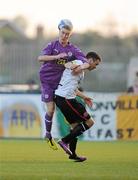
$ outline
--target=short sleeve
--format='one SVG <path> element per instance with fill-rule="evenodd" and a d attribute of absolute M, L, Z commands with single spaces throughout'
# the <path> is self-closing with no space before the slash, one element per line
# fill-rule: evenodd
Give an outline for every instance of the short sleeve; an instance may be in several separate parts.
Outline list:
<path fill-rule="evenodd" d="M 51 55 L 53 50 L 53 43 L 51 41 L 50 44 L 49 42 L 45 48 L 43 48 L 43 50 L 41 51 L 41 55 Z"/>

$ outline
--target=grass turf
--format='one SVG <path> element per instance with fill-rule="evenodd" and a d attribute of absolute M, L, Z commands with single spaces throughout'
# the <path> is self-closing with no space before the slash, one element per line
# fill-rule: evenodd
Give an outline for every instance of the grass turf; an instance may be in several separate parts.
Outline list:
<path fill-rule="evenodd" d="M 87 155 L 88 160 L 84 162 L 78 163 L 68 159 L 68 157 L 60 147 L 58 151 L 54 151 L 48 147 L 46 141 L 42 140 L 0 140 L 0 180 L 98 180 L 96 179 L 103 180 L 133 180 L 138 179 L 138 142 L 123 142 L 118 141 L 114 142 L 85 142 L 79 141 L 78 146 L 78 153 L 82 155 Z"/>

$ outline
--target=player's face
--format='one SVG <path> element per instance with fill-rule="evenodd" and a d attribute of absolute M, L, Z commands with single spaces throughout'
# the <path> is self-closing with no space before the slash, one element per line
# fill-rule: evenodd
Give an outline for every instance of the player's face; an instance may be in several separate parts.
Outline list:
<path fill-rule="evenodd" d="M 100 62 L 98 58 L 96 61 L 91 60 L 93 59 L 88 59 L 90 60 L 90 67 L 88 68 L 90 71 L 97 68 L 95 67 L 98 66 Z"/>
<path fill-rule="evenodd" d="M 59 40 L 61 44 L 66 45 L 68 42 L 71 35 L 71 31 L 64 28 L 63 28 L 59 30 Z"/>

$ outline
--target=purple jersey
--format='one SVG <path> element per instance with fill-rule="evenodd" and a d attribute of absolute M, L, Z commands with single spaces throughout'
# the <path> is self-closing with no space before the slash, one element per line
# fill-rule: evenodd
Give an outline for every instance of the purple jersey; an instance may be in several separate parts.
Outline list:
<path fill-rule="evenodd" d="M 68 45 L 64 47 L 60 44 L 58 40 L 57 40 L 48 44 L 42 51 L 41 55 L 57 55 L 64 52 L 69 56 L 65 57 L 67 58 L 54 60 L 47 61 L 43 63 L 40 69 L 40 78 L 42 90 L 42 100 L 48 102 L 46 100 L 49 96 L 50 91 L 54 92 L 55 88 L 56 89 L 61 78 L 61 76 L 65 68 L 64 65 L 66 62 L 71 61 L 77 59 L 84 61 L 82 62 L 87 62 L 86 57 L 79 48 L 78 48 L 70 43 L 68 43 Z M 48 100 L 49 102 L 51 98 Z"/>

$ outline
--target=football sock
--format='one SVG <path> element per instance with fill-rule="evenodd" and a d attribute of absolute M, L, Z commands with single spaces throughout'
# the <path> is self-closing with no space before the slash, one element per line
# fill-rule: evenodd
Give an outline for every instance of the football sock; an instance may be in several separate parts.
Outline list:
<path fill-rule="evenodd" d="M 72 156 L 76 156 L 76 148 L 78 139 L 76 138 L 74 138 L 70 141 L 69 146 L 69 147 L 72 153 Z"/>
<path fill-rule="evenodd" d="M 82 123 L 77 125 L 70 133 L 71 134 L 69 134 L 63 138 L 62 137 L 62 141 L 68 144 L 71 140 L 80 135 L 85 131 L 90 128 L 89 127 L 85 122 Z"/>
<path fill-rule="evenodd" d="M 52 116 L 49 116 L 46 112 L 45 119 L 46 133 L 46 137 L 50 139 L 51 137 L 52 139 L 51 135 L 52 121 Z"/>

